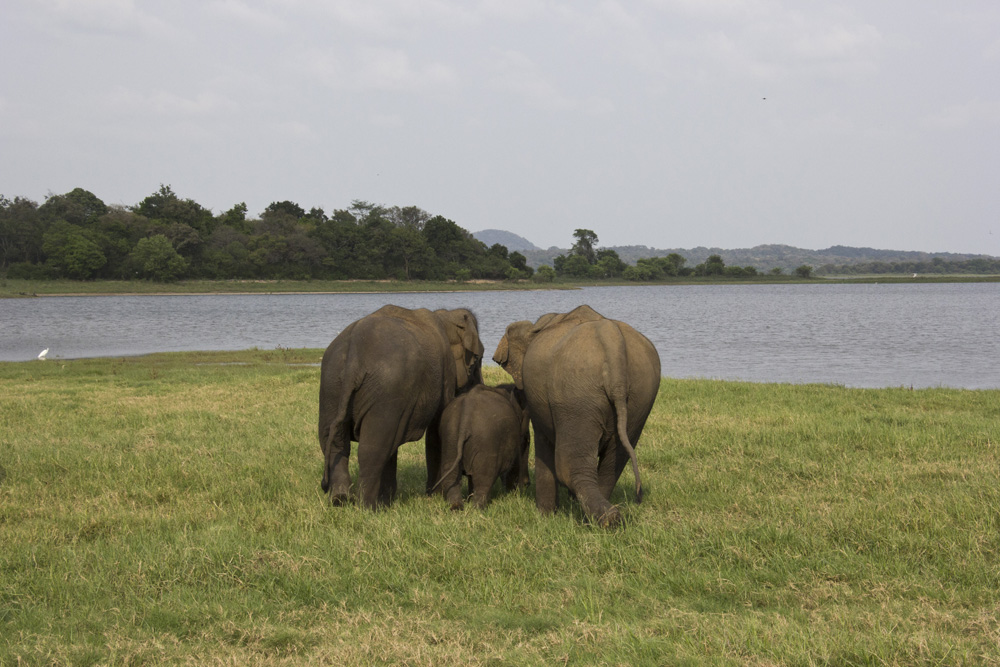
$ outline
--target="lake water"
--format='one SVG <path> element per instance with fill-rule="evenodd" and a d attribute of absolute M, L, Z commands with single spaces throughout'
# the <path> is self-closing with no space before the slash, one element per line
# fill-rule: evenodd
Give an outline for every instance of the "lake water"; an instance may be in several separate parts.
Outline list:
<path fill-rule="evenodd" d="M 606 316 L 628 322 L 651 339 L 659 351 L 664 376 L 797 383 L 833 383 L 856 387 L 917 387 L 1000 388 L 1000 283 L 958 284 L 854 284 L 596 287 L 567 291 L 538 291 L 364 294 L 138 296 L 94 296 L 0 299 L 0 361 L 32 361 L 43 348 L 50 348 L 49 359 L 142 354 L 161 351 L 297 348 L 324 348 L 345 325 L 389 303 L 411 308 L 471 308 L 478 316 L 488 361 L 509 322 L 569 310 L 585 302 Z"/>

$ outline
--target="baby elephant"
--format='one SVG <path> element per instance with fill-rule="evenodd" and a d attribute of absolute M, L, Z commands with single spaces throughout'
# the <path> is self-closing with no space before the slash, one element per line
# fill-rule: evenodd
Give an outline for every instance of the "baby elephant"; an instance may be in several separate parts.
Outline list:
<path fill-rule="evenodd" d="M 448 404 L 443 412 L 440 424 L 442 448 L 442 467 L 452 464 L 439 481 L 444 496 L 454 510 L 463 508 L 461 484 L 463 474 L 469 477 L 469 490 L 479 509 L 486 506 L 491 489 L 498 477 L 503 476 L 507 490 L 528 485 L 529 420 L 524 393 L 512 384 L 496 386 L 477 385 Z"/>

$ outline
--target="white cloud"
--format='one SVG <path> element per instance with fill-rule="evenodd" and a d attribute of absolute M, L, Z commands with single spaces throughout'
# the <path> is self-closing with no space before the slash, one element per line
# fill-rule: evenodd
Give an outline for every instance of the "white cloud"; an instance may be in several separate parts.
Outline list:
<path fill-rule="evenodd" d="M 561 92 L 544 74 L 534 62 L 524 54 L 516 51 L 508 51 L 500 55 L 492 81 L 494 88 L 505 94 L 524 100 L 531 106 L 548 111 L 570 111 L 578 106 L 578 102 Z"/>
<path fill-rule="evenodd" d="M 137 9 L 133 0 L 43 0 L 43 5 L 52 19 L 60 23 L 93 32 L 110 32 L 117 33 L 137 31 L 146 34 L 165 34 L 171 31 L 169 24 L 155 16 Z"/>
<path fill-rule="evenodd" d="M 118 88 L 102 101 L 107 113 L 132 116 L 191 117 L 210 116 L 234 111 L 238 107 L 232 100 L 212 92 L 202 92 L 192 97 L 184 97 L 168 91 L 161 90 L 150 93 L 142 93 L 137 91 Z"/>
<path fill-rule="evenodd" d="M 450 88 L 457 80 L 456 72 L 450 66 L 437 62 L 415 65 L 407 53 L 399 49 L 384 49 L 368 48 L 360 52 L 360 66 L 354 80 L 358 87 L 395 91 L 426 92 Z"/>
<path fill-rule="evenodd" d="M 311 127 L 305 123 L 297 121 L 284 121 L 276 123 L 275 127 L 278 134 L 289 139 L 310 139 L 315 137 L 315 133 Z"/>
<path fill-rule="evenodd" d="M 989 125 L 1000 124 L 1000 101 L 990 101 L 977 99 L 962 104 L 949 106 L 925 118 L 923 123 L 926 127 L 942 129 L 960 129 L 976 125 Z"/>
<path fill-rule="evenodd" d="M 768 11 L 769 3 L 762 0 L 649 0 L 649 4 L 661 9 L 670 11 L 693 18 L 708 20 L 741 20 Z"/>
<path fill-rule="evenodd" d="M 854 61 L 867 58 L 873 49 L 877 48 L 882 39 L 880 32 L 874 26 L 864 24 L 855 26 L 829 25 L 808 28 L 796 35 L 790 45 L 791 55 L 816 60 L 829 60 Z"/>
<path fill-rule="evenodd" d="M 1000 60 L 1000 39 L 996 39 L 986 46 L 983 50 L 983 57 L 988 60 Z"/>
<path fill-rule="evenodd" d="M 259 29 L 265 29 L 269 31 L 280 30 L 284 31 L 288 28 L 283 20 L 274 14 L 263 10 L 257 7 L 252 7 L 242 0 L 218 0 L 211 3 L 208 7 L 209 11 L 225 18 L 232 19 Z"/>

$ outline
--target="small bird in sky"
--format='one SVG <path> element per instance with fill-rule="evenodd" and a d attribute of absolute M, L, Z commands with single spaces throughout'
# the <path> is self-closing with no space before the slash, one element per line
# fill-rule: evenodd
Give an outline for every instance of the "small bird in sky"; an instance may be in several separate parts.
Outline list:
<path fill-rule="evenodd" d="M 49 348 L 46 348 L 40 352 L 38 356 L 38 360 L 45 360 L 49 351 Z"/>

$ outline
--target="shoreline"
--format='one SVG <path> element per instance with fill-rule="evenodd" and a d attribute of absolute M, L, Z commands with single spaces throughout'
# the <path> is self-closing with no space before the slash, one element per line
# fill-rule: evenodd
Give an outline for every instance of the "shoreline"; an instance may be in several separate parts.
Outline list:
<path fill-rule="evenodd" d="M 7 279 L 0 282 L 0 299 L 87 296 L 179 296 L 202 295 L 232 296 L 243 295 L 272 295 L 416 293 L 443 293 L 509 291 L 548 291 L 577 290 L 586 287 L 647 287 L 769 285 L 910 284 L 972 283 L 1000 283 L 1000 275 L 944 275 L 913 278 L 909 276 L 818 277 L 808 279 L 771 279 L 766 277 L 744 280 L 724 279 L 683 279 L 649 282 L 632 282 L 615 280 L 544 283 L 507 283 L 503 281 L 478 281 L 459 284 L 382 281 L 326 281 L 317 283 L 317 289 L 302 289 L 310 283 L 303 281 L 244 282 L 198 281 L 187 283 L 190 289 L 177 288 L 186 284 L 139 283 L 144 289 L 136 289 L 137 283 L 125 281 L 74 282 L 65 280 L 55 281 L 27 281 Z M 255 289 L 266 286 L 286 285 L 292 289 Z M 46 286 L 59 291 L 46 291 Z M 360 289 L 349 289 L 354 284 Z M 123 289 L 113 289 L 118 284 Z"/>

